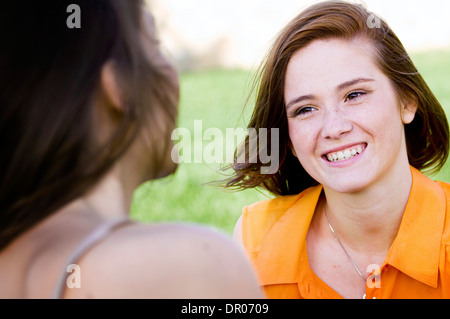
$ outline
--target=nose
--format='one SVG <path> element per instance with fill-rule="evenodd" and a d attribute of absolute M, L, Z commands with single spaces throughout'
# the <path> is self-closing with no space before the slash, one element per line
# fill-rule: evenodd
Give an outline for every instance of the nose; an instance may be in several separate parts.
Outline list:
<path fill-rule="evenodd" d="M 328 139 L 338 139 L 350 132 L 353 128 L 352 122 L 349 120 L 339 107 L 334 107 L 324 112 L 323 124 L 321 134 L 322 137 Z"/>

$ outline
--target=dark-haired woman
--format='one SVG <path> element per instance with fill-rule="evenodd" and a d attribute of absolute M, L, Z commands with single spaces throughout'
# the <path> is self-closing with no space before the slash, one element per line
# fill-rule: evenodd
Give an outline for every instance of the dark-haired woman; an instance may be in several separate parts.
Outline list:
<path fill-rule="evenodd" d="M 257 298 L 262 296 L 256 277 L 241 248 L 231 238 L 202 227 L 178 224 L 143 224 L 129 221 L 128 212 L 134 188 L 145 181 L 171 174 L 176 167 L 170 158 L 171 141 L 170 136 L 176 121 L 178 101 L 178 82 L 176 73 L 161 54 L 156 42 L 153 19 L 140 0 L 87 0 L 78 2 L 79 28 L 72 28 L 67 10 L 72 1 L 3 2 L 0 12 L 0 34 L 2 41 L 0 52 L 0 133 L 3 139 L 0 164 L 0 298 Z"/>
<path fill-rule="evenodd" d="M 447 158 L 449 147 L 449 130 L 445 113 L 417 70 L 397 37 L 385 22 L 369 23 L 378 18 L 360 5 L 337 1 L 327 1 L 311 6 L 295 18 L 282 30 L 270 51 L 261 70 L 255 109 L 248 127 L 279 128 L 280 167 L 275 174 L 259 174 L 262 163 L 243 162 L 239 157 L 234 165 L 235 175 L 228 183 L 229 188 L 263 187 L 278 197 L 245 207 L 235 230 L 235 237 L 243 243 L 257 270 L 267 296 L 275 298 L 450 298 L 450 218 L 447 212 L 450 204 L 450 184 L 430 180 L 420 171 L 441 169 Z M 248 138 L 241 147 L 247 147 L 251 142 Z"/>

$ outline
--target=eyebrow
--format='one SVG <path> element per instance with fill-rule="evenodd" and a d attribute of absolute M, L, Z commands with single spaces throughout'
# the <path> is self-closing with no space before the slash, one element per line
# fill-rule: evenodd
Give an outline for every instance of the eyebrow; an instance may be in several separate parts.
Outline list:
<path fill-rule="evenodd" d="M 348 87 L 361 82 L 369 82 L 374 81 L 374 79 L 368 78 L 358 78 L 351 80 L 340 84 L 337 86 L 336 91 L 340 91 Z"/>
<path fill-rule="evenodd" d="M 369 82 L 374 81 L 374 79 L 368 78 L 357 78 L 344 82 L 340 84 L 336 87 L 336 91 L 342 91 L 342 90 L 351 86 L 358 83 L 365 82 Z M 289 109 L 292 105 L 296 104 L 305 100 L 312 100 L 316 98 L 314 95 L 303 95 L 294 98 L 288 102 L 285 109 Z"/>

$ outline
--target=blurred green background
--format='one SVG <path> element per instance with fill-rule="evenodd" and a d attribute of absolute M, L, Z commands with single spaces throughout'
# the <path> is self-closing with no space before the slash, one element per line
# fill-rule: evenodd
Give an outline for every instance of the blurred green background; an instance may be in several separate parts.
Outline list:
<path fill-rule="evenodd" d="M 204 163 L 197 164 L 191 163 L 181 163 L 174 175 L 163 179 L 144 183 L 135 191 L 131 211 L 132 218 L 145 222 L 178 221 L 208 225 L 221 231 L 231 235 L 235 224 L 241 213 L 242 207 L 259 200 L 270 198 L 271 196 L 260 191 L 254 189 L 238 192 L 225 190 L 210 183 L 223 179 L 226 173 L 220 171 L 221 165 Z M 226 128 L 246 127 L 253 106 L 251 98 L 246 104 L 253 78 L 253 73 L 246 70 L 210 70 L 185 73 L 180 75 L 181 97 L 179 112 L 178 127 L 189 128 L 192 140 L 194 139 L 194 120 L 202 120 L 203 133 L 207 128 L 219 128 L 225 136 Z M 450 51 L 434 51 L 411 54 L 414 63 L 446 111 L 450 119 Z M 450 182 L 450 164 L 448 160 L 446 166 L 437 174 L 430 178 Z M 203 148 L 209 142 L 203 141 Z"/>

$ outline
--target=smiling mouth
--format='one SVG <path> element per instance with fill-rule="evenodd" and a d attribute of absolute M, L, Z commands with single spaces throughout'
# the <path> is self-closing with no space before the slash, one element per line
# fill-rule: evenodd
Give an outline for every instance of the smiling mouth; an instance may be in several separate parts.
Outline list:
<path fill-rule="evenodd" d="M 325 158 L 330 162 L 337 162 L 347 160 L 356 156 L 359 154 L 366 148 L 367 144 L 358 144 L 345 149 L 340 150 L 336 152 L 331 152 L 324 155 Z"/>

